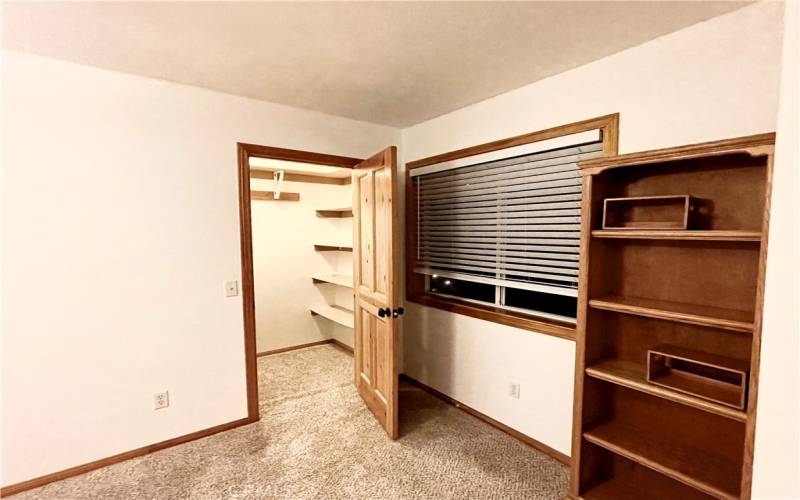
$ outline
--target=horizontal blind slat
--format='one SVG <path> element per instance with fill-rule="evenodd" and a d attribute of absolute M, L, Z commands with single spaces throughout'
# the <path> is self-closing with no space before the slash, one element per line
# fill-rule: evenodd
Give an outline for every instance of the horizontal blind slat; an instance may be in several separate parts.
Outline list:
<path fill-rule="evenodd" d="M 447 200 L 455 198 L 460 199 L 476 195 L 489 195 L 497 197 L 499 199 L 512 193 L 546 190 L 551 188 L 580 187 L 581 183 L 579 176 L 565 179 L 549 180 L 537 183 L 531 182 L 524 183 L 503 185 L 495 189 L 496 186 L 484 189 L 479 188 L 473 189 L 454 189 L 428 195 L 424 194 L 420 194 L 420 201 L 424 205 L 430 202 L 434 203 L 438 200 L 446 199 Z"/>
<path fill-rule="evenodd" d="M 418 246 L 419 252 L 456 248 L 463 252 L 474 251 L 481 251 L 490 250 L 493 252 L 485 252 L 489 254 L 496 252 L 508 252 L 537 251 L 564 254 L 577 254 L 579 250 L 577 244 L 573 246 L 561 246 L 545 245 L 527 244 L 523 246 L 517 245 L 510 243 L 490 243 L 470 242 L 464 245 L 452 246 L 448 246 L 447 242 L 443 243 L 439 242 L 424 242 Z"/>
<path fill-rule="evenodd" d="M 488 174 L 484 172 L 479 172 L 463 175 L 455 175 L 448 178 L 433 180 L 423 178 L 416 180 L 422 190 L 430 190 L 453 185 L 466 184 L 483 180 L 490 181 L 522 175 L 533 176 L 574 172 L 576 163 L 584 158 L 581 157 L 570 157 L 570 161 L 541 166 L 533 173 L 526 167 L 532 163 L 522 163 L 509 168 L 504 171 L 498 171 L 494 173 Z M 573 160 L 573 158 L 578 158 L 578 160 Z"/>
<path fill-rule="evenodd" d="M 471 215 L 493 217 L 498 215 L 512 217 L 518 214 L 533 214 L 538 212 L 557 211 L 565 211 L 569 210 L 580 215 L 580 201 L 562 201 L 549 203 L 531 204 L 507 205 L 492 207 L 450 208 L 432 208 L 424 211 L 425 218 L 447 216 L 467 216 Z"/>
<path fill-rule="evenodd" d="M 438 249 L 423 249 L 420 253 L 422 259 L 428 256 L 434 257 L 436 256 L 462 258 L 476 260 L 493 261 L 504 261 L 518 257 L 535 259 L 538 258 L 552 260 L 575 262 L 579 260 L 577 254 L 573 254 L 556 252 L 520 252 L 508 251 L 496 254 L 487 254 L 484 250 L 460 248 L 452 251 L 446 251 Z"/>
<path fill-rule="evenodd" d="M 577 270 L 578 266 L 576 261 L 562 261 L 530 258 L 526 259 L 498 259 L 494 261 L 489 261 L 481 259 L 470 259 L 447 256 L 431 256 L 422 257 L 419 261 L 421 263 L 426 263 L 430 265 L 431 263 L 469 265 L 485 265 L 491 262 L 491 269 L 511 269 L 515 265 L 534 265 L 549 268 L 555 268 L 573 270 Z"/>
<path fill-rule="evenodd" d="M 589 154 L 598 152 L 602 150 L 602 143 L 597 142 L 585 145 L 558 149 L 546 152 L 535 153 L 491 162 L 478 163 L 474 165 L 457 168 L 457 169 L 428 174 L 419 177 L 431 180 L 444 179 L 457 178 L 466 174 L 475 173 L 478 175 L 492 172 L 496 169 L 528 163 L 534 161 L 545 161 L 580 154 Z"/>
<path fill-rule="evenodd" d="M 516 288 L 560 295 L 577 297 L 577 289 L 571 286 L 567 285 L 547 284 L 530 281 L 513 281 L 499 278 L 449 271 L 434 270 L 423 266 L 418 266 L 413 269 L 415 273 L 431 275 L 435 275 L 501 286 L 510 286 Z"/>
<path fill-rule="evenodd" d="M 500 195 L 492 193 L 468 195 L 456 198 L 442 198 L 419 200 L 419 205 L 423 208 L 430 208 L 435 206 L 450 205 L 462 205 L 477 201 L 493 200 L 495 204 L 502 205 L 505 200 L 520 199 L 525 199 L 526 203 L 536 202 L 537 199 L 554 195 L 575 194 L 580 200 L 581 188 L 580 183 L 572 186 L 545 188 L 547 189 L 525 189 L 505 192 Z M 552 201 L 549 199 L 542 201 Z"/>
<path fill-rule="evenodd" d="M 513 176 L 489 176 L 461 182 L 453 183 L 442 186 L 428 187 L 424 182 L 420 183 L 420 195 L 424 198 L 434 194 L 445 193 L 457 193 L 470 190 L 479 189 L 486 189 L 500 187 L 505 187 L 518 184 L 538 184 L 549 181 L 569 179 L 580 179 L 580 174 L 575 169 L 576 163 L 568 164 L 568 170 L 565 166 L 565 171 L 545 174 L 533 174 L 526 172 L 521 172 Z"/>
<path fill-rule="evenodd" d="M 488 273 L 492 275 L 503 276 L 507 275 L 536 278 L 537 277 L 550 279 L 555 281 L 570 282 L 577 280 L 578 270 L 565 270 L 561 268 L 551 268 L 536 266 L 523 266 L 507 267 L 503 269 L 496 269 L 491 267 L 475 265 L 432 263 L 421 261 L 418 264 L 427 266 L 433 269 L 438 268 L 468 272 Z"/>
<path fill-rule="evenodd" d="M 418 217 L 423 218 L 428 215 L 436 213 L 480 213 L 489 210 L 493 213 L 512 213 L 517 210 L 536 210 L 542 207 L 549 207 L 558 208 L 567 206 L 580 208 L 580 200 L 581 196 L 578 192 L 577 194 L 557 195 L 540 197 L 534 200 L 529 200 L 525 198 L 518 199 L 502 200 L 504 202 L 500 205 L 497 200 L 489 200 L 465 204 L 464 206 L 452 206 L 441 205 L 422 208 L 419 211 Z"/>
<path fill-rule="evenodd" d="M 439 272 L 513 286 L 560 291 L 576 289 L 579 270 L 581 175 L 576 162 L 602 155 L 602 142 L 595 142 L 413 176 L 417 198 L 417 233 L 416 270 L 424 273 Z"/>
<path fill-rule="evenodd" d="M 452 227 L 466 228 L 466 227 L 483 229 L 495 227 L 523 226 L 527 227 L 534 224 L 579 224 L 581 219 L 577 216 L 553 216 L 531 217 L 507 218 L 479 219 L 465 219 L 461 218 L 427 221 L 422 228 L 430 228 L 434 229 Z"/>

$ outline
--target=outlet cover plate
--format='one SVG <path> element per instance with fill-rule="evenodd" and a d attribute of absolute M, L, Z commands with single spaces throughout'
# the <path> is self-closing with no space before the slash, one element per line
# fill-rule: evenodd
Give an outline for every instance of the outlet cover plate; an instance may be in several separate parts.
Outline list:
<path fill-rule="evenodd" d="M 158 392 L 153 394 L 153 404 L 154 410 L 162 409 L 169 406 L 169 394 L 167 390 L 162 392 Z"/>

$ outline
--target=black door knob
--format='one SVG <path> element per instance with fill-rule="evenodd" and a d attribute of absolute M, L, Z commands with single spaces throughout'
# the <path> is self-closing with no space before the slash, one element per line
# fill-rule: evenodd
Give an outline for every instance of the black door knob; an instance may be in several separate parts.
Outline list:
<path fill-rule="evenodd" d="M 378 313 L 378 317 L 382 318 L 387 317 L 391 315 L 391 310 L 388 308 L 378 308 L 377 315 Z"/>

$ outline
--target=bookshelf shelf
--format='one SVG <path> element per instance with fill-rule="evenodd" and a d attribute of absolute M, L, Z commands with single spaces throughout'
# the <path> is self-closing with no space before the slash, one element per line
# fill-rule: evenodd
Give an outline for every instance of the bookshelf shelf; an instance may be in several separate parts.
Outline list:
<path fill-rule="evenodd" d="M 760 242 L 762 235 L 760 231 L 730 230 L 649 230 L 599 229 L 591 231 L 592 237 L 599 239 L 643 239 L 664 240 L 705 241 Z"/>
<path fill-rule="evenodd" d="M 664 387 L 648 383 L 646 377 L 646 370 L 642 364 L 617 360 L 605 360 L 592 365 L 586 368 L 586 376 L 609 382 L 654 396 L 696 408 L 738 421 L 747 422 L 747 414 L 743 411 L 683 393 L 674 391 Z"/>
<path fill-rule="evenodd" d="M 670 440 L 655 436 L 645 428 L 639 428 L 612 421 L 600 425 L 583 434 L 586 440 L 632 461 L 659 472 L 673 479 L 693 487 L 699 491 L 718 498 L 734 500 L 739 498 L 739 481 L 732 479 L 737 477 L 735 461 L 726 461 L 710 454 L 701 448 L 688 445 L 677 446 Z"/>
<path fill-rule="evenodd" d="M 753 332 L 752 312 L 692 304 L 641 298 L 635 297 L 609 296 L 590 300 L 588 305 L 592 308 L 692 324 L 717 327 L 718 328 L 744 332 Z"/>

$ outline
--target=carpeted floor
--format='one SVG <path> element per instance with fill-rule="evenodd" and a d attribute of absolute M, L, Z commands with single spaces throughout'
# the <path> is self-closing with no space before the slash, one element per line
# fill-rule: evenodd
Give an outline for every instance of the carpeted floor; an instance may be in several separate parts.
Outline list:
<path fill-rule="evenodd" d="M 360 400 L 352 384 L 352 357 L 334 346 L 326 345 L 259 358 L 260 422 L 107 467 L 14 496 L 16 500 L 37 498 L 56 499 L 271 499 L 453 499 L 457 498 L 552 499 L 565 497 L 568 468 L 482 422 L 416 388 L 404 385 L 401 391 L 401 439 L 392 443 Z"/>

